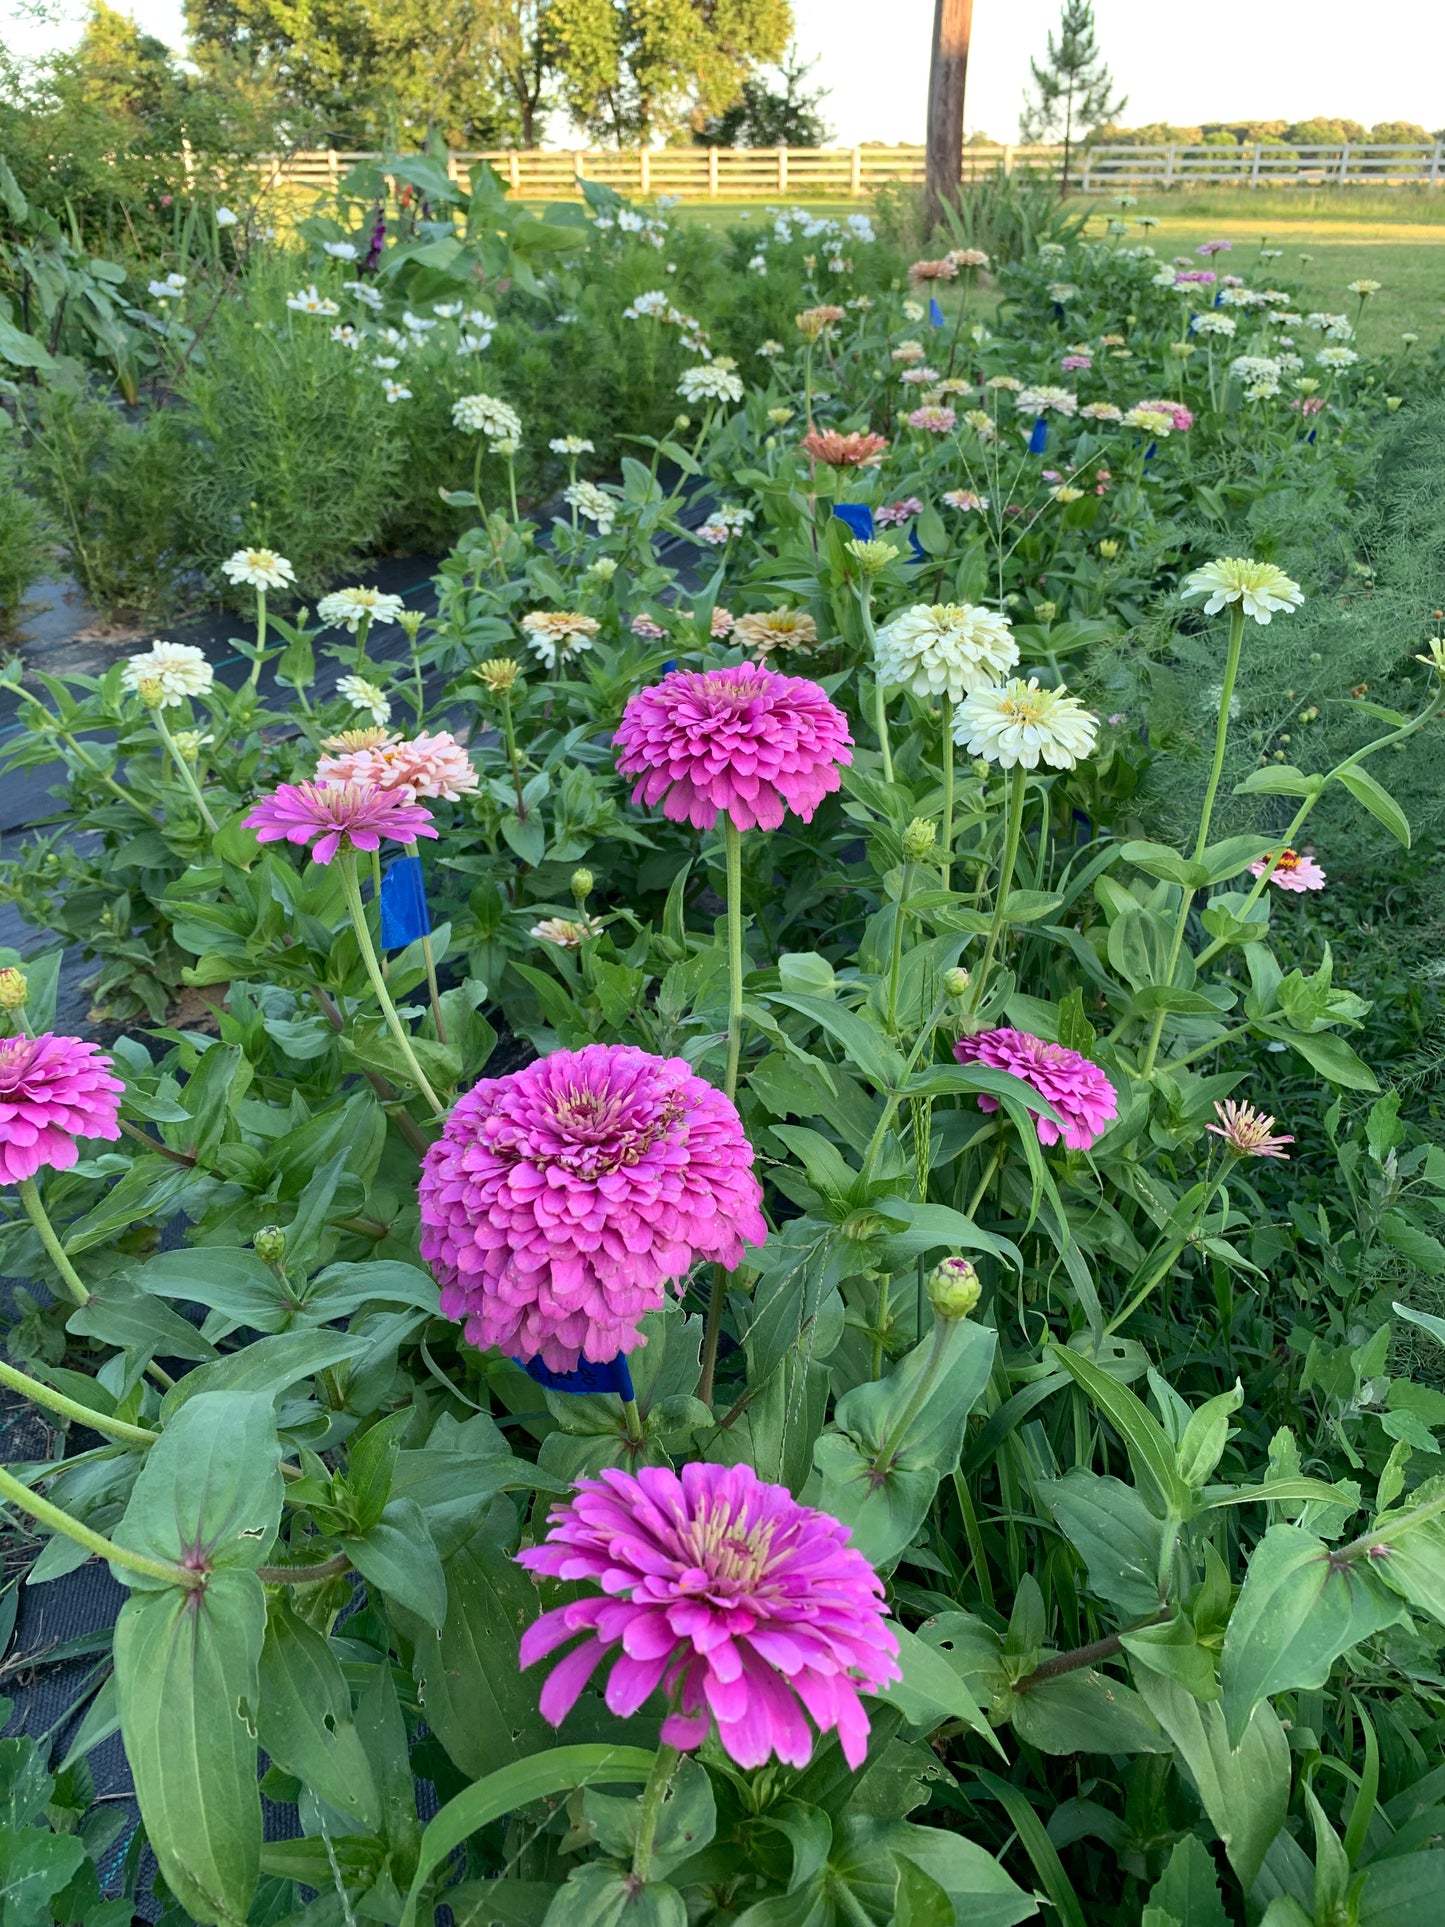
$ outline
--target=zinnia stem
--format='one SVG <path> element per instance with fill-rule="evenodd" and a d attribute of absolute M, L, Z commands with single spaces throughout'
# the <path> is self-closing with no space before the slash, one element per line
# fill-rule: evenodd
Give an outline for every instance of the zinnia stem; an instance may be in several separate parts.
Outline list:
<path fill-rule="evenodd" d="M 196 806 L 207 829 L 213 835 L 217 833 L 219 827 L 211 814 L 188 762 L 179 749 L 166 724 L 161 707 L 157 706 L 150 712 L 153 722 L 164 746 L 184 785 Z"/>
<path fill-rule="evenodd" d="M 872 1468 L 875 1473 L 886 1474 L 892 1465 L 911 1425 L 928 1398 L 938 1374 L 952 1323 L 935 1313 L 931 1349 L 917 1386 L 900 1420 L 885 1439 L 875 1457 Z"/>
<path fill-rule="evenodd" d="M 1162 1260 L 1156 1263 L 1143 1283 L 1126 1304 L 1106 1325 L 1104 1334 L 1107 1338 L 1126 1323 L 1172 1268 L 1197 1232 L 1214 1200 L 1238 1159 L 1227 1155 L 1211 1188 L 1198 1206 L 1186 1231 L 1171 1243 Z"/>
<path fill-rule="evenodd" d="M 644 1430 L 635 1397 L 621 1400 L 629 1442 L 640 1446 L 644 1441 Z"/>
<path fill-rule="evenodd" d="M 34 1403 L 67 1419 L 121 1442 L 145 1446 L 155 1442 L 160 1434 L 131 1424 L 85 1406 L 0 1360 L 0 1383 L 28 1398 Z"/>
<path fill-rule="evenodd" d="M 664 1743 L 659 1746 L 649 1777 L 643 1791 L 631 1872 L 634 1880 L 646 1884 L 650 1876 L 653 1847 L 664 1800 L 680 1759 L 679 1750 Z"/>
<path fill-rule="evenodd" d="M 911 859 L 905 857 L 893 925 L 888 1007 L 889 1027 L 896 1035 L 898 1030 L 898 1000 L 904 932 L 907 920 L 907 905 L 912 893 L 914 865 Z"/>
<path fill-rule="evenodd" d="M 950 889 L 953 827 L 955 762 L 955 746 L 952 733 L 953 707 L 951 699 L 946 695 L 941 699 L 942 731 L 943 815 L 941 849 L 942 886 L 945 891 Z"/>
<path fill-rule="evenodd" d="M 510 694 L 503 692 L 500 699 L 504 734 L 517 802 L 517 813 L 519 822 L 525 822 L 527 814 L 511 707 Z"/>
<path fill-rule="evenodd" d="M 122 1547 L 78 1521 L 59 1507 L 33 1492 L 6 1470 L 0 1468 L 0 1497 L 24 1510 L 42 1524 L 70 1539 L 92 1555 L 108 1560 L 138 1575 L 193 1589 L 205 1584 L 203 1571 L 188 1569 L 168 1561 L 160 1561 Z"/>
<path fill-rule="evenodd" d="M 45 1210 L 35 1181 L 33 1177 L 18 1181 L 17 1189 L 20 1200 L 59 1275 L 67 1294 L 81 1308 L 90 1302 L 91 1294 L 75 1270 Z"/>
<path fill-rule="evenodd" d="M 994 914 L 989 931 L 983 960 L 973 987 L 969 1010 L 975 1010 L 979 1007 L 993 964 L 1006 914 L 1021 835 L 1027 779 L 1023 765 L 1016 765 L 1010 773 L 1010 795 L 1004 847 Z"/>
<path fill-rule="evenodd" d="M 880 679 L 875 684 L 875 723 L 883 764 L 884 780 L 891 784 L 894 779 L 885 687 Z"/>
<path fill-rule="evenodd" d="M 389 1027 L 418 1090 L 438 1116 L 443 1108 L 417 1060 L 410 1035 L 402 1024 L 383 979 L 378 958 L 368 927 L 357 876 L 355 852 L 347 848 L 340 855 L 342 881 L 349 911 L 368 976 Z"/>
<path fill-rule="evenodd" d="M 266 591 L 262 588 L 257 588 L 257 632 L 255 652 L 247 684 L 250 689 L 255 690 L 258 685 L 266 636 L 267 618 Z"/>
<path fill-rule="evenodd" d="M 729 1002 L 726 1069 L 723 1089 L 730 1101 L 735 1098 L 739 1072 L 743 1009 L 743 980 L 744 976 L 742 899 L 741 834 L 725 811 L 723 817 L 726 871 Z M 726 1269 L 720 1265 L 715 1266 L 707 1313 L 697 1396 L 704 1404 L 711 1401 L 724 1300 Z"/>

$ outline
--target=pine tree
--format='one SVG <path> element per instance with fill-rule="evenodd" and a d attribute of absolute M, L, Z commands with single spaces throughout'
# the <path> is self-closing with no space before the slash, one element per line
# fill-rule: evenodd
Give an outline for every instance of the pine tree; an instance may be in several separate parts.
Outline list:
<path fill-rule="evenodd" d="M 1063 186 L 1068 188 L 1071 150 L 1090 130 L 1122 113 L 1128 98 L 1111 99 L 1114 83 L 1095 40 L 1092 0 L 1063 0 L 1059 35 L 1049 34 L 1044 62 L 1030 61 L 1034 92 L 1025 102 L 1020 118 L 1020 135 L 1025 142 L 1063 139 Z"/>

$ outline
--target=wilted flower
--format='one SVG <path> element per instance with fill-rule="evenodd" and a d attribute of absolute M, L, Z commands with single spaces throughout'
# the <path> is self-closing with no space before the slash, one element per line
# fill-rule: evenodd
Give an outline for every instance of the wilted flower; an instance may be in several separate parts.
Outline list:
<path fill-rule="evenodd" d="M 1187 599 L 1197 596 L 1208 596 L 1203 613 L 1214 614 L 1230 603 L 1242 602 L 1245 614 L 1254 618 L 1258 624 L 1267 625 L 1275 612 L 1289 611 L 1303 603 L 1304 597 L 1298 585 L 1273 564 L 1242 558 L 1220 558 L 1192 572 L 1187 578 L 1181 594 Z"/>
<path fill-rule="evenodd" d="M 403 598 L 373 588 L 356 587 L 334 592 L 322 598 L 317 607 L 317 615 L 324 626 L 345 628 L 354 635 L 364 620 L 372 626 L 395 623 L 405 607 Z"/>
<path fill-rule="evenodd" d="M 925 701 L 943 695 L 956 704 L 972 691 L 988 688 L 1018 663 L 1019 652 L 1007 617 L 974 604 L 917 605 L 898 614 L 878 632 L 875 663 L 877 677 L 884 686 L 903 686 Z"/>
<path fill-rule="evenodd" d="M 263 843 L 285 840 L 295 845 L 312 845 L 312 859 L 323 866 L 329 864 L 341 849 L 376 851 L 383 838 L 410 845 L 420 836 L 435 837 L 431 813 L 402 790 L 384 790 L 371 783 L 333 783 L 314 781 L 297 785 L 281 784 L 271 795 L 261 798 L 243 821 Z"/>
<path fill-rule="evenodd" d="M 645 640 L 660 640 L 667 634 L 666 629 L 643 611 L 633 617 L 629 626 L 633 635 Z"/>
<path fill-rule="evenodd" d="M 680 1059 L 657 1057 L 630 1046 L 593 1045 L 576 1052 L 558 1050 L 503 1078 L 483 1080 L 459 1100 L 424 1159 L 420 1183 L 421 1251 L 439 1280 L 443 1315 L 464 1322 L 467 1340 L 560 1370 L 574 1369 L 581 1358 L 605 1362 L 641 1343 L 638 1322 L 702 1259 L 731 1269 L 741 1262 L 745 1243 L 762 1244 L 766 1235 L 752 1153 L 733 1103 Z"/>
<path fill-rule="evenodd" d="M 592 647 L 592 637 L 598 633 L 600 625 L 596 618 L 576 612 L 533 611 L 523 616 L 519 623 L 527 635 L 528 646 L 550 670 L 559 663 Z"/>
<path fill-rule="evenodd" d="M 147 653 L 130 656 L 122 673 L 120 686 L 133 693 L 142 693 L 153 706 L 164 708 L 178 707 L 185 699 L 201 697 L 209 693 L 214 681 L 214 673 L 203 652 L 197 647 L 156 640 Z"/>
<path fill-rule="evenodd" d="M 1075 1051 L 1013 1028 L 1000 1028 L 959 1039 L 953 1053 L 959 1063 L 975 1062 L 1010 1073 L 1032 1087 L 1053 1106 L 1063 1121 L 1061 1125 L 1039 1113 L 1031 1111 L 1040 1143 L 1054 1145 L 1061 1136 L 1069 1149 L 1088 1150 L 1118 1116 L 1116 1090 L 1099 1067 Z M 998 1111 L 999 1098 L 982 1093 L 977 1100 L 981 1111 Z"/>
<path fill-rule="evenodd" d="M 764 657 L 776 652 L 807 651 L 817 646 L 819 640 L 815 620 L 807 612 L 778 609 L 770 612 L 747 613 L 737 618 L 732 629 L 734 640 L 742 647 Z"/>
<path fill-rule="evenodd" d="M 47 1032 L 38 1036 L 0 1039 L 0 1183 L 21 1183 L 43 1168 L 66 1170 L 78 1160 L 78 1140 L 97 1139 L 116 1140 L 120 1135 L 118 1115 L 124 1084 L 112 1074 L 113 1062 L 89 1041 Z"/>
<path fill-rule="evenodd" d="M 810 430 L 801 440 L 800 449 L 809 457 L 830 467 L 843 468 L 877 465 L 890 445 L 885 437 L 870 433 Z"/>
<path fill-rule="evenodd" d="M 337 694 L 354 708 L 370 714 L 377 726 L 383 726 L 390 721 L 391 706 L 384 692 L 374 683 L 365 677 L 352 673 L 338 678 Z"/>
<path fill-rule="evenodd" d="M 795 324 L 806 341 L 816 340 L 827 328 L 846 318 L 846 308 L 833 304 L 821 304 L 795 315 Z"/>
<path fill-rule="evenodd" d="M 1274 866 L 1269 879 L 1282 890 L 1291 893 L 1302 893 L 1324 889 L 1326 882 L 1326 874 L 1316 861 L 1308 855 L 1301 856 L 1289 847 L 1276 854 L 1272 851 L 1249 865 L 1249 873 L 1256 878 L 1264 876 L 1273 860 Z"/>
<path fill-rule="evenodd" d="M 662 800 L 667 819 L 710 831 L 723 810 L 737 829 L 777 829 L 789 809 L 809 822 L 822 799 L 840 786 L 839 766 L 852 762 L 847 720 L 815 682 L 783 676 L 758 663 L 704 672 L 676 671 L 630 698 L 615 738 L 619 774 L 637 778 L 632 800 L 651 807 Z"/>
<path fill-rule="evenodd" d="M 955 279 L 958 271 L 958 262 L 950 255 L 935 260 L 924 259 L 913 262 L 908 269 L 909 279 L 916 284 L 934 281 Z"/>
<path fill-rule="evenodd" d="M 232 583 L 248 585 L 259 590 L 281 589 L 294 581 L 294 568 L 288 560 L 268 548 L 238 549 L 221 565 L 221 571 Z"/>
<path fill-rule="evenodd" d="M 598 935 L 603 927 L 593 918 L 573 919 L 553 917 L 542 920 L 531 928 L 529 934 L 534 938 L 561 948 L 578 948 L 584 942 Z"/>
<path fill-rule="evenodd" d="M 1259 1111 L 1249 1104 L 1230 1099 L 1222 1103 L 1216 1101 L 1213 1106 L 1220 1123 L 1206 1125 L 1205 1130 L 1221 1137 L 1238 1158 L 1263 1157 L 1287 1161 L 1289 1156 L 1283 1147 L 1295 1140 L 1290 1134 L 1273 1135 L 1275 1118 Z"/>
<path fill-rule="evenodd" d="M 1093 750 L 1098 728 L 1097 718 L 1063 688 L 1042 688 L 1034 676 L 1026 682 L 1016 677 L 1000 687 L 983 689 L 966 698 L 954 717 L 953 737 L 968 752 L 1008 769 L 1018 766 L 1035 770 L 1041 761 L 1053 767 L 1071 769 Z"/>

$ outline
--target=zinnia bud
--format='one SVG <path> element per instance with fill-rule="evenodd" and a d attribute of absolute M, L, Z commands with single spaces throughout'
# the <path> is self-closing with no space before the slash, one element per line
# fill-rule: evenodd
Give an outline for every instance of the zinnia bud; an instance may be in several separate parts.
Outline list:
<path fill-rule="evenodd" d="M 0 1010 L 15 1011 L 24 1008 L 28 995 L 28 983 L 24 974 L 15 967 L 0 968 Z"/>
<path fill-rule="evenodd" d="M 902 847 L 905 858 L 910 861 L 920 861 L 927 857 L 935 845 L 937 832 L 935 824 L 927 819 L 915 818 L 909 824 L 902 837 Z"/>
<path fill-rule="evenodd" d="M 586 867 L 579 867 L 573 873 L 571 879 L 571 892 L 579 907 L 584 904 L 594 887 L 594 874 Z"/>
<path fill-rule="evenodd" d="M 854 538 L 845 543 L 846 551 L 856 560 L 863 575 L 870 579 L 879 575 L 900 552 L 893 544 L 880 540 L 867 540 Z"/>
<path fill-rule="evenodd" d="M 926 1287 L 930 1301 L 939 1317 L 950 1321 L 967 1318 L 976 1308 L 980 1300 L 982 1288 L 973 1263 L 960 1256 L 951 1256 L 941 1261 L 927 1276 Z"/>
<path fill-rule="evenodd" d="M 1119 542 L 1114 539 L 1105 539 L 1100 541 L 1098 548 L 1100 557 L 1106 561 L 1115 559 L 1119 552 Z"/>
<path fill-rule="evenodd" d="M 960 999 L 970 990 L 971 978 L 969 971 L 961 966 L 955 966 L 945 971 L 943 978 L 943 987 L 946 995 L 954 999 Z"/>
<path fill-rule="evenodd" d="M 285 1258 L 287 1243 L 286 1232 L 282 1227 L 271 1225 L 258 1229 L 253 1240 L 254 1251 L 269 1266 L 279 1266 Z"/>
<path fill-rule="evenodd" d="M 499 658 L 486 660 L 475 668 L 474 675 L 492 695 L 502 695 L 511 691 L 518 681 L 521 672 L 519 663 L 514 658 Z"/>

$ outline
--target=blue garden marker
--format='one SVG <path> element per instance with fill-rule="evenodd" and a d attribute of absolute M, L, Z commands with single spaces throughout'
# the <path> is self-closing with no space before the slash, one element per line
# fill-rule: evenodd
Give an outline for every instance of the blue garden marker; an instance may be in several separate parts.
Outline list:
<path fill-rule="evenodd" d="M 872 540 L 875 534 L 873 512 L 869 505 L 834 503 L 833 516 L 844 524 L 857 540 Z"/>
<path fill-rule="evenodd" d="M 926 563 L 928 559 L 915 530 L 910 528 L 909 532 L 910 554 L 910 562 L 915 565 L 920 565 Z"/>
<path fill-rule="evenodd" d="M 945 316 L 937 299 L 930 297 L 928 313 L 930 324 L 935 327 L 945 326 Z"/>
<path fill-rule="evenodd" d="M 1048 426 L 1046 419 L 1040 415 L 1035 422 L 1029 438 L 1029 453 L 1040 456 L 1047 450 Z"/>
<path fill-rule="evenodd" d="M 427 904 L 420 856 L 410 855 L 394 859 L 383 873 L 381 889 L 381 939 L 383 948 L 389 950 L 403 948 L 415 940 L 430 934 L 432 927 Z"/>
<path fill-rule="evenodd" d="M 599 1363 L 582 1359 L 574 1370 L 560 1371 L 548 1367 L 538 1357 L 528 1361 L 515 1360 L 533 1381 L 548 1390 L 581 1395 L 616 1393 L 624 1402 L 631 1402 L 635 1395 L 625 1354 L 618 1354 L 613 1360 Z"/>

